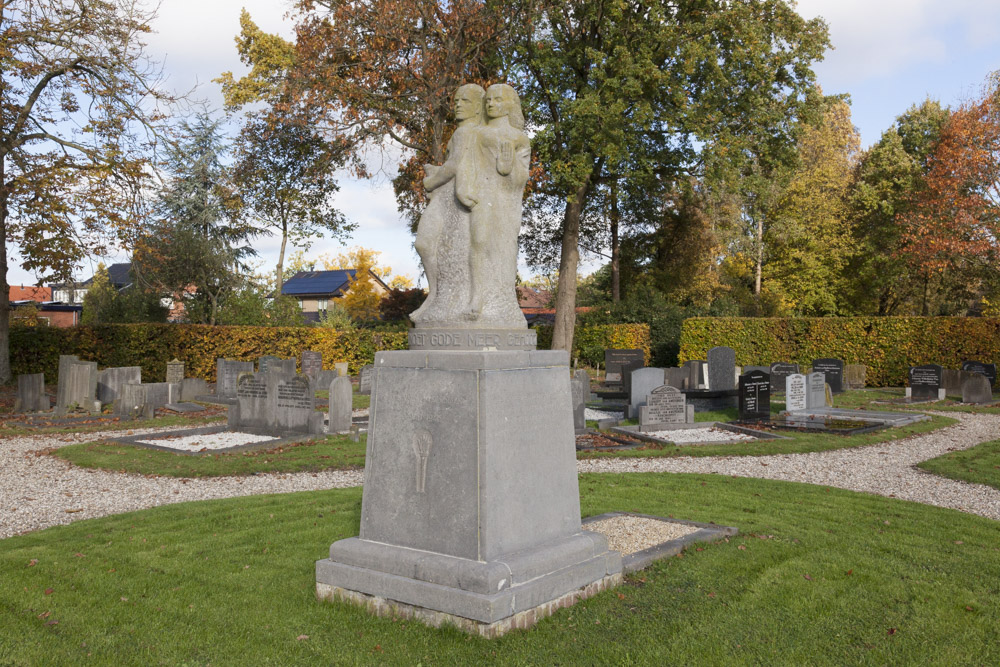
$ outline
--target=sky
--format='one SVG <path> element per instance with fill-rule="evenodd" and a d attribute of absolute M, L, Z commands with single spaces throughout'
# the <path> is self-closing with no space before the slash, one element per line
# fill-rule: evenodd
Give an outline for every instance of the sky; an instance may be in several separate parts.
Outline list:
<path fill-rule="evenodd" d="M 833 49 L 813 68 L 826 94 L 849 94 L 853 119 L 860 132 L 863 148 L 874 144 L 900 113 L 929 97 L 955 107 L 979 92 L 988 74 L 1000 67 L 1000 0 L 800 0 L 796 8 L 804 18 L 824 17 L 829 27 Z M 148 41 L 150 54 L 163 63 L 164 86 L 180 93 L 195 87 L 194 95 L 207 101 L 209 108 L 220 109 L 223 103 L 218 85 L 211 80 L 229 70 L 238 76 L 246 71 L 237 55 L 234 38 L 239 31 L 239 14 L 244 6 L 261 29 L 291 37 L 291 22 L 284 17 L 289 4 L 283 0 L 163 0 Z M 344 174 L 335 204 L 358 227 L 346 244 L 327 239 L 316 240 L 307 255 L 338 254 L 355 244 L 381 251 L 381 264 L 393 268 L 393 275 L 406 274 L 416 280 L 420 274 L 419 261 L 412 247 L 412 238 L 404 218 L 398 213 L 391 185 L 395 162 L 370 154 L 378 177 L 370 181 L 356 181 Z M 271 236 L 256 244 L 265 270 L 276 266 L 279 240 Z M 35 284 L 35 276 L 21 268 L 14 257 L 8 275 L 9 284 Z M 97 260 L 82 266 L 77 277 L 84 280 L 92 275 Z M 601 264 L 592 259 L 581 266 L 581 274 L 595 269 Z M 104 258 L 105 263 L 128 260 L 124 254 Z M 522 263 L 521 276 L 528 276 L 532 272 Z"/>

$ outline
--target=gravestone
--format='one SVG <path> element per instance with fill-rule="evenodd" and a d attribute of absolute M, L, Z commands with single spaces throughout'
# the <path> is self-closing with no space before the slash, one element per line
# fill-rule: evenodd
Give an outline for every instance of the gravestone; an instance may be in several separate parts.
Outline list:
<path fill-rule="evenodd" d="M 787 386 L 785 380 L 788 376 L 795 374 L 800 374 L 800 369 L 798 364 L 785 362 L 773 362 L 770 366 L 771 389 L 772 393 L 780 393 L 785 391 Z"/>
<path fill-rule="evenodd" d="M 640 407 L 646 404 L 646 398 L 654 389 L 664 385 L 665 374 L 663 368 L 640 368 L 631 372 L 630 386 L 629 407 L 627 418 L 634 419 L 638 417 Z"/>
<path fill-rule="evenodd" d="M 254 373 L 254 362 L 249 362 L 229 360 L 228 359 L 217 359 L 217 370 L 215 391 L 217 396 L 221 398 L 236 398 L 237 382 L 239 376 L 244 373 Z"/>
<path fill-rule="evenodd" d="M 825 374 L 821 372 L 813 372 L 807 375 L 807 409 L 812 409 L 825 407 L 826 399 L 826 384 Z"/>
<path fill-rule="evenodd" d="M 273 422 L 274 416 L 268 413 L 271 407 L 269 399 L 266 373 L 245 372 L 241 373 L 237 381 L 236 396 L 236 404 L 230 408 L 228 425 L 231 430 L 242 428 L 251 428 L 263 430 L 268 430 Z"/>
<path fill-rule="evenodd" d="M 863 364 L 846 364 L 844 371 L 844 380 L 846 388 L 850 390 L 857 390 L 864 389 L 866 385 L 867 366 Z"/>
<path fill-rule="evenodd" d="M 669 385 L 663 385 L 654 389 L 648 394 L 646 404 L 640 408 L 639 413 L 640 429 L 647 429 L 662 424 L 681 424 L 694 422 L 694 411 L 693 406 L 687 405 L 684 395 L 680 390 Z"/>
<path fill-rule="evenodd" d="M 67 400 L 67 392 L 69 388 L 68 376 L 71 365 L 80 361 L 76 355 L 60 355 L 58 364 L 56 406 L 57 410 L 61 410 L 72 402 Z"/>
<path fill-rule="evenodd" d="M 306 376 L 293 373 L 272 373 L 268 379 L 268 395 L 273 393 L 272 406 L 273 424 L 269 426 L 278 434 L 293 433 L 323 433 L 323 414 L 315 410 L 315 393 L 312 388 L 310 379 Z"/>
<path fill-rule="evenodd" d="M 166 364 L 166 372 L 165 381 L 169 383 L 182 383 L 185 378 L 185 363 L 176 358 Z"/>
<path fill-rule="evenodd" d="M 991 386 L 996 385 L 997 373 L 996 364 L 967 360 L 962 363 L 961 370 L 981 374 L 988 378 Z"/>
<path fill-rule="evenodd" d="M 968 372 L 954 369 L 942 369 L 942 385 L 945 390 L 946 396 L 960 398 L 962 394 L 961 387 L 964 378 Z"/>
<path fill-rule="evenodd" d="M 336 362 L 334 365 L 336 371 L 339 377 L 349 376 L 349 367 L 348 362 Z"/>
<path fill-rule="evenodd" d="M 146 385 L 135 383 L 122 386 L 114 406 L 115 414 L 125 419 L 145 418 L 150 419 L 154 417 L 155 408 L 147 402 Z"/>
<path fill-rule="evenodd" d="M 265 368 L 259 372 L 265 373 L 269 373 L 273 372 L 277 373 L 296 374 L 296 361 L 293 357 L 285 359 L 271 356 L 268 357 L 262 357 L 259 366 Z M 267 358 L 266 364 L 263 360 Z"/>
<path fill-rule="evenodd" d="M 344 433 L 350 431 L 352 419 L 352 387 L 349 377 L 341 376 L 334 379 L 329 389 L 328 433 Z"/>
<path fill-rule="evenodd" d="M 180 393 L 180 400 L 184 402 L 197 400 L 198 396 L 208 395 L 208 382 L 200 378 L 184 378 L 180 383 L 181 388 Z"/>
<path fill-rule="evenodd" d="M 585 403 L 593 400 L 593 395 L 591 391 L 590 381 L 590 377 L 586 370 L 582 369 L 579 369 L 574 372 L 573 377 L 578 381 L 579 381 L 584 389 L 583 395 L 583 399 Z"/>
<path fill-rule="evenodd" d="M 14 413 L 48 411 L 50 407 L 50 398 L 45 394 L 44 373 L 35 374 L 18 374 L 17 392 L 13 409 Z"/>
<path fill-rule="evenodd" d="M 962 384 L 962 402 L 972 404 L 986 404 L 993 403 L 992 390 L 988 376 L 980 373 L 972 372 L 964 380 Z"/>
<path fill-rule="evenodd" d="M 110 404 L 116 401 L 123 386 L 127 384 L 141 384 L 141 367 L 135 366 L 133 367 L 120 367 L 108 368 L 98 372 L 97 379 L 97 399 L 104 405 Z"/>
<path fill-rule="evenodd" d="M 304 350 L 301 355 L 301 365 L 302 373 L 310 378 L 314 382 L 319 379 L 319 375 L 322 371 L 322 353 L 310 350 Z"/>
<path fill-rule="evenodd" d="M 622 383 L 624 379 L 622 373 L 624 364 L 633 364 L 638 363 L 640 368 L 644 365 L 645 360 L 643 351 L 638 349 L 605 349 L 605 383 Z"/>
<path fill-rule="evenodd" d="M 665 369 L 665 384 L 673 387 L 677 389 L 685 389 L 685 381 L 689 374 L 686 369 L 678 367 L 673 367 Z"/>
<path fill-rule="evenodd" d="M 644 363 L 634 360 L 632 360 L 623 364 L 621 368 L 621 386 L 627 396 L 627 400 L 631 403 L 632 391 L 631 377 L 634 371 L 640 370 L 644 367 Z"/>
<path fill-rule="evenodd" d="M 374 374 L 374 365 L 368 364 L 361 368 L 359 375 L 358 393 L 362 395 L 371 395 L 373 372 Z"/>
<path fill-rule="evenodd" d="M 710 349 L 707 356 L 708 370 L 708 388 L 713 391 L 729 391 L 736 388 L 736 378 L 735 374 L 736 356 L 732 347 L 718 346 Z"/>
<path fill-rule="evenodd" d="M 278 357 L 273 355 L 264 355 L 258 358 L 257 369 L 257 373 L 265 374 L 272 369 L 272 363 L 280 361 L 282 360 Z"/>
<path fill-rule="evenodd" d="M 770 421 L 770 378 L 768 373 L 760 370 L 754 370 L 740 376 L 738 389 L 739 403 L 739 420 L 747 422 Z"/>
<path fill-rule="evenodd" d="M 580 378 L 574 376 L 571 381 L 571 398 L 573 406 L 574 426 L 576 433 L 583 433 L 586 429 L 586 425 L 585 412 L 586 406 L 585 402 L 586 386 Z"/>
<path fill-rule="evenodd" d="M 807 378 L 804 374 L 795 373 L 785 376 L 785 402 L 786 410 L 790 412 L 801 411 L 807 410 L 809 407 L 807 391 Z"/>
<path fill-rule="evenodd" d="M 829 384 L 833 393 L 842 393 L 844 389 L 843 376 L 844 378 L 844 362 L 839 359 L 829 358 L 815 359 L 811 368 L 813 373 L 819 372 L 825 374 L 825 382 Z"/>
<path fill-rule="evenodd" d="M 742 375 L 750 372 L 757 371 L 769 374 L 770 376 L 770 366 L 749 365 L 741 367 L 736 367 L 739 372 L 738 374 Z"/>
<path fill-rule="evenodd" d="M 59 414 L 64 414 L 67 409 L 74 406 L 95 414 L 100 412 L 100 404 L 97 400 L 97 363 L 76 361 L 70 364 L 66 373 L 66 393 L 60 392 L 61 397 L 67 402 L 63 404 L 57 404 L 56 409 Z"/>
<path fill-rule="evenodd" d="M 687 371 L 686 386 L 682 388 L 688 390 L 696 390 L 706 388 L 707 380 L 707 365 L 705 361 L 701 360 L 689 360 L 683 364 L 682 368 Z"/>
<path fill-rule="evenodd" d="M 934 364 L 929 364 L 909 368 L 910 399 L 915 401 L 934 400 L 939 400 L 939 391 L 942 385 L 942 366 Z"/>

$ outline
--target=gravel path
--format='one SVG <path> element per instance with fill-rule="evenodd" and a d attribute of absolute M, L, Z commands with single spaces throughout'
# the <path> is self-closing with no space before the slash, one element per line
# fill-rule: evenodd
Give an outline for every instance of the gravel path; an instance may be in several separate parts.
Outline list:
<path fill-rule="evenodd" d="M 321 473 L 276 474 L 206 479 L 154 477 L 77 468 L 54 457 L 36 454 L 40 450 L 96 440 L 113 434 L 88 434 L 34 436 L 0 439 L 0 538 L 83 519 L 132 511 L 170 503 L 240 496 L 360 486 L 362 471 L 333 471 Z M 915 469 L 914 464 L 953 450 L 969 448 L 984 441 L 1000 439 L 1000 416 L 948 413 L 962 421 L 959 425 L 896 442 L 827 452 L 756 457 L 689 457 L 665 459 L 599 459 L 578 461 L 579 472 L 679 472 L 712 473 L 801 482 L 838 487 L 962 510 L 1000 520 L 1000 491 L 984 486 L 949 480 Z M 132 433 L 155 433 L 156 428 Z"/>
<path fill-rule="evenodd" d="M 97 440 L 122 433 L 103 433 L 69 434 L 7 438 L 0 440 L 0 539 L 17 534 L 83 519 L 127 512 L 172 503 L 220 498 L 359 486 L 362 480 L 362 471 L 333 471 L 318 473 L 274 474 L 206 479 L 185 479 L 169 477 L 153 477 L 79 468 L 54 457 L 35 454 L 38 450 Z M 157 429 L 135 430 L 132 434 L 155 433 Z"/>
<path fill-rule="evenodd" d="M 863 447 L 812 453 L 762 456 L 592 459 L 578 461 L 578 472 L 658 472 L 713 473 L 737 476 L 800 482 L 836 487 L 960 510 L 1000 520 L 1000 490 L 987 486 L 946 479 L 915 468 L 915 464 L 955 450 L 967 449 L 986 441 L 1000 439 L 1000 416 L 958 413 L 941 413 L 961 420 L 959 424 L 924 435 Z"/>

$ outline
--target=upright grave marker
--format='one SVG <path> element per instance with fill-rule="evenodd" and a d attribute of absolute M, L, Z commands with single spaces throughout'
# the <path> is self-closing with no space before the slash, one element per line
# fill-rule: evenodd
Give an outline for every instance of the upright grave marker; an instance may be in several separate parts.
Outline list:
<path fill-rule="evenodd" d="M 990 385 L 989 379 L 986 375 L 972 372 L 964 380 L 962 384 L 962 402 L 972 404 L 987 404 L 993 402 L 992 389 Z"/>
<path fill-rule="evenodd" d="M 736 388 L 736 378 L 735 374 L 736 356 L 732 347 L 718 346 L 710 349 L 707 356 L 708 366 L 708 388 L 713 391 L 730 391 Z"/>
<path fill-rule="evenodd" d="M 367 364 L 361 368 L 359 375 L 359 388 L 358 393 L 362 395 L 371 395 L 373 374 L 374 374 L 374 366 L 371 364 Z"/>
<path fill-rule="evenodd" d="M 844 389 L 844 363 L 841 359 L 827 358 L 815 359 L 812 368 L 813 372 L 822 372 L 825 376 L 825 382 L 829 384 L 833 393 L 842 393 Z"/>
<path fill-rule="evenodd" d="M 185 363 L 175 358 L 166 364 L 166 372 L 165 381 L 168 383 L 182 383 L 185 378 Z"/>
<path fill-rule="evenodd" d="M 581 379 L 575 375 L 571 380 L 571 398 L 573 405 L 574 428 L 577 434 L 586 431 L 585 410 L 585 406 L 587 386 Z"/>
<path fill-rule="evenodd" d="M 678 389 L 669 385 L 663 385 L 652 390 L 647 397 L 647 401 L 645 406 L 640 407 L 639 412 L 640 429 L 648 430 L 658 425 L 692 423 L 694 422 L 694 407 L 686 404 L 684 394 Z"/>
<path fill-rule="evenodd" d="M 605 349 L 605 383 L 623 383 L 622 371 L 623 365 L 638 363 L 640 368 L 644 363 L 644 354 L 642 350 L 636 349 Z"/>
<path fill-rule="evenodd" d="M 254 373 L 254 366 L 253 362 L 247 362 L 221 359 L 217 359 L 216 392 L 216 397 L 229 399 L 236 398 L 237 390 L 237 381 L 239 376 L 244 373 Z"/>
<path fill-rule="evenodd" d="M 630 386 L 629 409 L 627 417 L 633 419 L 638 417 L 640 407 L 646 404 L 646 398 L 654 389 L 664 385 L 665 376 L 663 368 L 640 368 L 631 372 Z"/>
<path fill-rule="evenodd" d="M 790 412 L 803 411 L 809 409 L 807 386 L 807 377 L 801 373 L 788 374 L 785 378 L 785 390 L 786 410 Z"/>
<path fill-rule="evenodd" d="M 768 373 L 759 370 L 755 370 L 740 376 L 738 389 L 739 401 L 739 420 L 747 422 L 770 421 L 770 378 Z"/>
<path fill-rule="evenodd" d="M 825 407 L 826 403 L 826 377 L 824 373 L 820 372 L 812 372 L 807 377 L 807 409 L 812 409 Z"/>
<path fill-rule="evenodd" d="M 329 393 L 328 433 L 343 433 L 350 431 L 352 420 L 352 387 L 349 377 L 341 376 L 334 379 L 330 386 Z"/>
<path fill-rule="evenodd" d="M 942 366 L 934 364 L 929 364 L 909 368 L 910 399 L 915 401 L 934 400 L 939 400 L 939 392 L 942 387 Z"/>
<path fill-rule="evenodd" d="M 701 360 L 689 360 L 684 363 L 682 367 L 687 371 L 687 376 L 684 390 L 697 390 L 706 388 L 708 379 L 707 374 L 707 365 L 705 361 Z"/>
<path fill-rule="evenodd" d="M 35 374 L 19 374 L 17 380 L 17 393 L 13 410 L 15 413 L 48 411 L 50 407 L 50 401 L 44 390 L 44 373 Z"/>
<path fill-rule="evenodd" d="M 865 389 L 866 383 L 867 367 L 863 364 L 849 364 L 845 366 L 844 375 L 845 384 L 847 389 L 854 390 Z"/>
<path fill-rule="evenodd" d="M 775 362 L 770 365 L 769 373 L 771 380 L 771 393 L 783 393 L 786 389 L 786 384 L 785 379 L 791 375 L 796 374 L 800 374 L 800 369 L 798 364 L 785 362 Z"/>
<path fill-rule="evenodd" d="M 103 404 L 110 404 L 115 402 L 119 397 L 122 387 L 127 384 L 141 384 L 141 367 L 134 366 L 132 367 L 124 367 L 108 368 L 98 372 L 97 379 L 97 399 Z"/>
<path fill-rule="evenodd" d="M 304 350 L 301 355 L 301 363 L 302 373 L 307 376 L 313 381 L 317 380 L 322 370 L 322 362 L 323 360 L 322 353 L 311 350 Z"/>
<path fill-rule="evenodd" d="M 996 384 L 997 374 L 997 369 L 996 364 L 967 360 L 962 363 L 961 370 L 980 374 L 987 377 L 992 387 Z"/>

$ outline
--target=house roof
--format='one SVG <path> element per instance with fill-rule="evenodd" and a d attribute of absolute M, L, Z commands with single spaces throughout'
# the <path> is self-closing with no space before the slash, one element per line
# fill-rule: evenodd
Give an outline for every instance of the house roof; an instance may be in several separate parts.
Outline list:
<path fill-rule="evenodd" d="M 9 294 L 8 298 L 10 302 L 23 301 L 29 300 L 38 302 L 51 301 L 52 295 L 51 287 L 27 286 L 10 285 L 9 288 Z"/>
<path fill-rule="evenodd" d="M 549 290 L 539 289 L 519 285 L 516 289 L 518 297 L 519 305 L 522 309 L 527 308 L 549 308 L 552 300 L 552 294 Z"/>
<path fill-rule="evenodd" d="M 356 270 L 331 270 L 329 271 L 300 271 L 282 284 L 282 295 L 331 295 L 343 293 L 356 274 Z"/>
<path fill-rule="evenodd" d="M 131 263 L 115 263 L 107 267 L 110 284 L 115 288 L 120 290 L 132 284 L 133 280 L 130 274 L 131 270 Z M 79 285 L 82 287 L 89 287 L 92 283 L 94 278 L 92 277 Z"/>

